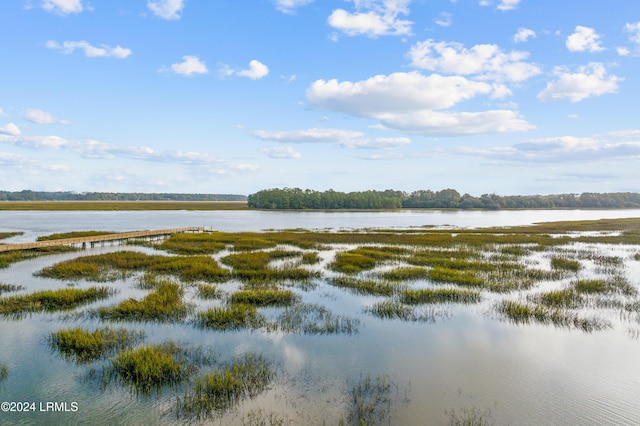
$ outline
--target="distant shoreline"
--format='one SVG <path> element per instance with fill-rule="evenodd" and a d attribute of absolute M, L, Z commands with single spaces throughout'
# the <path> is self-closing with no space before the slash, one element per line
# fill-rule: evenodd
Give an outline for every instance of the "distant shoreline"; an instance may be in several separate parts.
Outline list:
<path fill-rule="evenodd" d="M 244 210 L 248 209 L 246 201 L 0 201 L 0 211 L 27 211 L 31 210 L 44 211 L 134 211 L 138 210 L 142 211 L 165 210 Z"/>
<path fill-rule="evenodd" d="M 609 207 L 593 208 L 577 207 L 573 208 L 563 207 L 529 208 L 502 208 L 494 209 L 472 208 L 424 208 L 408 207 L 384 209 L 349 209 L 345 208 L 335 209 L 271 209 L 249 208 L 246 201 L 117 201 L 73 201 L 61 200 L 59 201 L 0 201 L 0 211 L 155 211 L 165 211 L 188 210 L 196 211 L 241 210 L 296 212 L 365 212 L 427 210 L 448 210 L 452 211 L 465 210 L 488 211 L 488 210 L 503 211 L 528 210 L 627 210 L 638 209 L 634 207 Z"/>

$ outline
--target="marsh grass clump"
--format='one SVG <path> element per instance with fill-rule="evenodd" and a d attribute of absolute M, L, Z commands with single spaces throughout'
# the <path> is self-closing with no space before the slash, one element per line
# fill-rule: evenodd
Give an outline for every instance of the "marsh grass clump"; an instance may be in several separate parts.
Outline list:
<path fill-rule="evenodd" d="M 208 363 L 209 359 L 197 350 L 186 349 L 170 340 L 162 344 L 142 346 L 134 349 L 129 349 L 118 353 L 112 360 L 107 372 L 107 378 L 117 378 L 120 382 L 141 393 L 148 393 L 167 385 L 174 386 L 194 374 L 202 363 Z"/>
<path fill-rule="evenodd" d="M 255 409 L 246 413 L 242 420 L 242 426 L 289 426 L 297 424 L 294 420 L 283 414 L 272 412 L 267 412 L 262 409 Z"/>
<path fill-rule="evenodd" d="M 528 254 L 529 250 L 526 248 L 520 245 L 507 245 L 509 246 L 504 246 L 500 248 L 500 252 L 503 254 L 516 257 L 522 257 Z"/>
<path fill-rule="evenodd" d="M 233 249 L 236 251 L 246 251 L 259 250 L 271 248 L 275 247 L 279 243 L 269 239 L 254 237 L 248 237 L 244 238 L 239 238 L 233 242 Z"/>
<path fill-rule="evenodd" d="M 223 294 L 215 285 L 205 284 L 199 284 L 197 287 L 197 293 L 199 298 L 204 299 L 217 299 L 221 298 Z"/>
<path fill-rule="evenodd" d="M 10 284 L 0 283 L 0 295 L 3 293 L 15 292 L 18 291 L 23 290 L 26 288 L 24 286 L 18 285 L 14 285 Z"/>
<path fill-rule="evenodd" d="M 37 237 L 36 241 L 47 241 L 63 239 L 87 237 L 105 235 L 110 235 L 116 233 L 111 231 L 99 231 L 91 230 L 89 231 L 77 231 L 65 233 L 58 233 L 42 236 Z"/>
<path fill-rule="evenodd" d="M 97 281 L 115 280 L 119 275 L 113 273 L 114 271 L 123 274 L 141 271 L 160 274 L 173 275 L 184 281 L 191 282 L 200 280 L 204 281 L 221 282 L 226 281 L 229 277 L 229 272 L 225 269 L 221 268 L 215 260 L 209 256 L 174 256 L 148 255 L 143 253 L 127 251 L 118 252 L 82 257 L 65 261 L 43 269 L 36 274 L 37 275 L 49 278 L 77 280 L 82 279 Z"/>
<path fill-rule="evenodd" d="M 209 233 L 182 233 L 180 234 L 173 234 L 172 236 L 156 246 L 159 249 L 172 253 L 185 255 L 208 254 L 213 254 L 222 250 L 226 247 L 225 243 L 217 240 L 215 236 Z"/>
<path fill-rule="evenodd" d="M 358 383 L 354 384 L 350 392 L 349 401 L 348 424 L 361 425 L 373 425 L 386 424 L 390 419 L 393 407 L 398 398 L 399 390 L 397 385 L 386 375 L 382 375 L 378 376 L 374 379 L 368 374 L 365 379 L 361 377 Z"/>
<path fill-rule="evenodd" d="M 579 261 L 555 256 L 551 258 L 551 265 L 552 269 L 569 271 L 573 271 L 577 272 L 581 266 Z"/>
<path fill-rule="evenodd" d="M 0 315 L 18 315 L 30 312 L 50 312 L 73 309 L 81 305 L 107 298 L 114 294 L 114 291 L 106 287 L 92 287 L 87 289 L 67 288 L 55 290 L 48 290 L 24 295 L 4 297 L 0 298 Z"/>
<path fill-rule="evenodd" d="M 619 293 L 630 296 L 636 295 L 637 291 L 635 287 L 629 283 L 625 277 L 619 276 L 618 276 L 607 279 L 600 279 L 578 280 L 573 283 L 575 290 L 581 293 L 588 294 L 606 294 Z"/>
<path fill-rule="evenodd" d="M 424 289 L 406 290 L 400 293 L 400 301 L 405 304 L 412 305 L 422 304 L 443 303 L 476 303 L 480 301 L 480 293 L 477 291 L 465 289 L 445 288 L 440 288 L 438 289 Z"/>
<path fill-rule="evenodd" d="M 232 304 L 242 304 L 258 306 L 287 306 L 292 304 L 298 299 L 293 291 L 289 290 L 270 289 L 266 289 L 260 289 L 240 290 L 231 295 L 230 300 Z"/>
<path fill-rule="evenodd" d="M 253 398 L 267 389 L 277 374 L 269 361 L 260 354 L 247 353 L 237 358 L 227 365 L 194 379 L 190 390 L 177 400 L 177 411 L 179 417 L 192 417 L 203 418 L 222 413 L 245 399 Z"/>
<path fill-rule="evenodd" d="M 439 257 L 434 257 L 430 255 L 434 252 L 428 252 L 429 256 L 424 255 L 425 252 L 419 252 L 408 258 L 407 262 L 413 265 L 422 266 L 429 266 L 435 268 L 443 268 L 457 270 L 482 271 L 490 271 L 495 269 L 494 265 L 490 262 L 475 260 L 470 260 L 457 258 Z M 446 253 L 442 256 L 446 256 Z"/>
<path fill-rule="evenodd" d="M 52 348 L 57 350 L 64 356 L 79 362 L 89 362 L 98 359 L 119 349 L 123 349 L 136 343 L 144 338 L 144 332 L 140 331 L 136 332 L 121 328 L 113 329 L 109 327 L 106 327 L 97 329 L 92 332 L 82 328 L 77 328 L 65 329 L 54 332 L 49 335 L 49 343 Z"/>
<path fill-rule="evenodd" d="M 24 234 L 24 232 L 0 232 L 0 240 L 1 240 Z"/>
<path fill-rule="evenodd" d="M 395 300 L 385 300 L 387 301 L 378 302 L 371 306 L 364 309 L 365 312 L 381 319 L 398 319 L 402 321 L 413 322 L 435 322 L 439 318 L 445 317 L 448 315 L 444 312 L 430 309 L 419 311 L 414 307 L 405 304 Z"/>
<path fill-rule="evenodd" d="M 307 265 L 313 265 L 319 263 L 321 259 L 320 258 L 317 252 L 308 252 L 307 253 L 303 253 L 301 261 L 302 264 Z"/>
<path fill-rule="evenodd" d="M 565 309 L 561 309 L 557 308 L 551 309 L 538 305 L 533 306 L 515 301 L 505 300 L 495 306 L 496 311 L 505 316 L 510 320 L 517 324 L 528 324 L 532 322 L 536 322 L 542 324 L 552 324 L 557 327 L 574 328 L 587 332 L 601 330 L 610 327 L 609 323 L 603 320 L 596 318 L 582 318 L 573 313 L 569 312 Z"/>
<path fill-rule="evenodd" d="M 0 253 L 0 269 L 8 268 L 11 264 L 45 255 L 70 252 L 73 252 L 79 250 L 77 248 L 66 246 L 54 246 L 36 249 L 9 251 Z"/>
<path fill-rule="evenodd" d="M 294 280 L 305 281 L 320 275 L 320 272 L 313 272 L 299 267 L 285 266 L 278 268 L 272 268 L 268 266 L 271 261 L 299 256 L 301 252 L 281 250 L 273 250 L 271 251 L 265 251 L 234 253 L 221 259 L 223 263 L 233 268 L 232 275 L 237 278 L 245 282 L 253 282 L 264 283 L 281 281 L 286 280 Z"/>
<path fill-rule="evenodd" d="M 449 412 L 449 426 L 490 426 L 494 424 L 489 410 L 483 412 L 475 408 L 470 409 L 463 409 L 461 413 L 456 412 L 454 409 Z"/>
<path fill-rule="evenodd" d="M 183 291 L 177 283 L 162 283 L 157 286 L 156 290 L 150 293 L 141 300 L 131 298 L 124 301 L 115 306 L 98 308 L 94 313 L 102 319 L 126 321 L 174 321 L 183 319 L 188 314 L 188 308 L 182 299 Z"/>
<path fill-rule="evenodd" d="M 268 331 L 279 331 L 297 334 L 348 334 L 357 333 L 360 322 L 356 319 L 334 314 L 326 308 L 317 304 L 295 304 L 287 308 L 276 318 L 275 322 L 268 325 Z"/>
<path fill-rule="evenodd" d="M 400 281 L 417 280 L 424 279 L 428 278 L 428 272 L 425 268 L 417 267 L 404 267 L 402 268 L 398 268 L 387 271 L 382 272 L 378 274 L 382 279 L 390 280 L 395 281 Z"/>
<path fill-rule="evenodd" d="M 360 279 L 349 276 L 339 276 L 330 279 L 328 282 L 336 287 L 347 288 L 358 294 L 369 295 L 391 296 L 404 287 L 403 285 L 377 279 Z"/>
<path fill-rule="evenodd" d="M 2 362 L 1 364 L 0 362 L 0 382 L 5 380 L 8 376 L 9 371 L 8 367 L 6 363 Z"/>
<path fill-rule="evenodd" d="M 532 301 L 536 302 L 548 307 L 559 308 L 577 308 L 583 305 L 585 301 L 583 296 L 579 292 L 572 288 L 567 289 L 557 290 L 544 293 L 531 298 Z"/>
<path fill-rule="evenodd" d="M 194 322 L 195 326 L 205 329 L 224 330 L 222 331 L 244 329 L 256 329 L 265 325 L 266 319 L 262 314 L 258 312 L 255 306 L 243 304 L 231 304 L 230 306 L 220 307 L 215 307 L 203 312 L 199 312 Z"/>
<path fill-rule="evenodd" d="M 640 253 L 635 253 L 633 257 L 634 260 L 639 261 L 640 261 Z"/>
<path fill-rule="evenodd" d="M 434 282 L 441 282 L 457 284 L 463 286 L 481 287 L 485 286 L 485 282 L 474 273 L 469 271 L 459 271 L 459 270 L 441 267 L 434 267 L 428 271 L 427 277 Z"/>
<path fill-rule="evenodd" d="M 365 254 L 350 252 L 337 253 L 333 262 L 329 264 L 329 268 L 337 272 L 348 273 L 353 274 L 372 269 L 378 264 L 378 260 Z"/>

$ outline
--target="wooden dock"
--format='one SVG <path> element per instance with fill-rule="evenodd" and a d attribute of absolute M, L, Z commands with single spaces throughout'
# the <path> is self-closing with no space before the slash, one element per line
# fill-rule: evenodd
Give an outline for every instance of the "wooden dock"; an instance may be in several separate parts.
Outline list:
<path fill-rule="evenodd" d="M 88 243 L 93 247 L 95 243 L 104 242 L 121 241 L 138 238 L 145 238 L 167 236 L 179 233 L 189 233 L 204 232 L 204 227 L 185 227 L 183 228 L 177 228 L 158 230 L 152 230 L 118 233 L 81 237 L 41 241 L 25 243 L 7 244 L 0 244 L 0 252 L 20 250 L 25 250 L 64 245 L 67 246 L 78 246 L 86 247 Z"/>

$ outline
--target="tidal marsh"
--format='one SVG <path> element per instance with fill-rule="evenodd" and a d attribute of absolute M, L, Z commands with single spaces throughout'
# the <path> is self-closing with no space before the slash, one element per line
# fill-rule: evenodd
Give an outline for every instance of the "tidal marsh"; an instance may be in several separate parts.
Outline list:
<path fill-rule="evenodd" d="M 105 378 L 110 379 L 115 379 L 140 393 L 149 393 L 153 390 L 158 390 L 164 386 L 175 386 L 196 372 L 202 363 L 209 363 L 210 359 L 199 350 L 185 348 L 171 341 L 160 344 L 141 346 L 133 349 L 129 349 L 118 353 L 111 361 L 105 372 Z"/>
<path fill-rule="evenodd" d="M 399 390 L 397 385 L 391 381 L 390 377 L 386 375 L 377 376 L 375 379 L 368 375 L 364 378 L 361 378 L 352 388 L 349 396 L 348 411 L 348 424 L 367 425 L 374 425 L 390 423 L 390 420 L 394 406 L 399 396 Z"/>
<path fill-rule="evenodd" d="M 266 320 L 264 316 L 258 312 L 255 306 L 243 304 L 233 304 L 229 306 L 215 307 L 198 313 L 194 323 L 197 327 L 205 329 L 224 330 L 222 331 L 245 329 L 256 329 L 264 326 Z"/>
<path fill-rule="evenodd" d="M 411 305 L 439 303 L 477 303 L 481 300 L 480 292 L 472 290 L 448 288 L 439 288 L 437 289 L 428 289 L 406 290 L 400 293 L 400 301 L 405 304 Z"/>
<path fill-rule="evenodd" d="M 50 312 L 73 309 L 79 306 L 110 297 L 114 294 L 114 291 L 107 287 L 91 287 L 87 289 L 66 288 L 55 290 L 47 290 L 24 295 L 4 297 L 0 298 L 0 315 L 20 315 L 25 313 L 38 312 Z"/>
<path fill-rule="evenodd" d="M 274 322 L 268 325 L 269 330 L 297 334 L 351 334 L 359 332 L 360 320 L 353 318 L 335 314 L 323 306 L 316 304 L 295 304 L 287 308 L 276 318 Z"/>
<path fill-rule="evenodd" d="M 123 349 L 136 343 L 144 337 L 144 331 L 132 331 L 122 328 L 118 328 L 114 329 L 109 327 L 99 328 L 91 331 L 78 327 L 75 328 L 63 329 L 50 334 L 48 340 L 51 347 L 59 352 L 64 356 L 80 363 L 93 361 L 110 354 L 119 349 Z"/>
<path fill-rule="evenodd" d="M 509 300 L 504 300 L 496 305 L 496 311 L 517 324 L 527 324 L 533 322 L 544 324 L 552 324 L 558 327 L 575 328 L 587 332 L 602 330 L 610 327 L 609 322 L 595 317 L 587 318 L 581 317 L 576 314 L 565 309 L 554 308 L 550 309 L 539 305 L 532 305 Z"/>
<path fill-rule="evenodd" d="M 0 283 L 0 295 L 3 293 L 8 293 L 23 290 L 26 288 L 24 286 L 11 284 Z"/>
<path fill-rule="evenodd" d="M 57 279 L 103 281 L 114 280 L 120 276 L 114 272 L 121 274 L 142 271 L 154 272 L 160 274 L 173 275 L 186 282 L 201 281 L 221 282 L 229 279 L 229 272 L 225 269 L 221 268 L 215 260 L 207 256 L 174 256 L 148 255 L 143 253 L 127 251 L 118 252 L 89 256 L 85 256 L 65 261 L 43 269 L 36 274 L 40 276 Z"/>
<path fill-rule="evenodd" d="M 391 296 L 401 289 L 405 287 L 404 285 L 376 278 L 359 279 L 351 276 L 346 276 L 342 276 L 334 277 L 328 281 L 331 285 L 343 288 L 347 288 L 358 294 L 369 295 Z"/>
<path fill-rule="evenodd" d="M 108 320 L 125 321 L 174 321 L 184 319 L 188 312 L 188 307 L 183 300 L 183 291 L 177 283 L 163 283 L 158 285 L 156 289 L 141 300 L 131 298 L 124 301 L 115 306 L 99 308 L 92 313 L 102 319 Z"/>
<path fill-rule="evenodd" d="M 25 283 L 24 288 L 0 287 L 0 292 L 31 290 L 37 286 L 87 286 L 77 279 L 104 281 L 118 279 L 109 285 L 121 295 L 78 313 L 62 314 L 58 319 L 89 327 L 59 331 L 55 316 L 46 315 L 41 338 L 48 335 L 53 356 L 61 356 L 75 362 L 55 362 L 77 379 L 81 370 L 97 370 L 98 386 L 118 383 L 133 390 L 134 403 L 148 408 L 152 422 L 165 416 L 174 402 L 179 421 L 245 421 L 248 413 L 277 413 L 273 420 L 292 424 L 314 423 L 300 414 L 304 409 L 335 425 L 342 418 L 349 424 L 390 424 L 397 419 L 388 415 L 386 372 L 399 373 L 420 388 L 410 414 L 398 413 L 398 424 L 412 424 L 420 404 L 429 405 L 431 398 L 449 398 L 455 390 L 445 382 L 444 397 L 423 392 L 441 368 L 455 378 L 459 368 L 477 350 L 485 364 L 505 366 L 498 347 L 479 339 L 458 339 L 478 326 L 492 335 L 507 331 L 519 346 L 531 336 L 542 336 L 545 349 L 556 350 L 551 343 L 568 338 L 582 348 L 592 345 L 588 333 L 607 328 L 616 329 L 602 334 L 613 341 L 615 332 L 626 340 L 637 339 L 640 314 L 636 276 L 640 236 L 631 229 L 621 240 L 614 234 L 597 235 L 598 241 L 584 244 L 591 236 L 538 233 L 534 228 L 445 229 L 421 228 L 331 232 L 296 230 L 259 232 L 186 234 L 150 244 L 132 253 L 130 247 L 121 252 L 78 257 L 76 263 L 64 261 L 50 267 L 63 281 L 36 279 L 32 282 L 2 277 L 5 282 Z M 144 328 L 149 340 L 179 336 L 187 341 L 210 342 L 226 359 L 258 349 L 269 353 L 262 360 L 284 365 L 287 374 L 274 387 L 233 393 L 242 386 L 230 378 L 233 362 L 219 365 L 208 359 L 210 368 L 200 368 L 204 354 L 188 356 L 193 350 L 171 343 L 180 350 L 162 349 L 157 345 L 119 335 L 113 321 L 147 322 L 120 326 Z M 372 368 L 372 374 L 349 389 L 334 389 L 335 377 L 352 376 L 354 364 Z M 444 367 L 430 367 L 421 362 L 427 353 Z M 608 251 L 608 243 L 636 240 L 633 246 L 622 245 Z M 472 424 L 479 417 L 462 415 L 455 420 Z M 54 263 L 36 259 L 31 271 Z M 441 413 L 429 418 L 436 425 L 447 419 Z M 21 341 L 10 332 L 2 335 L 18 346 Z M 143 394 L 157 391 L 160 404 Z M 270 424 L 264 415 L 250 424 Z M 256 401 L 247 401 L 251 396 L 270 389 Z M 230 395 L 228 401 L 204 395 Z M 14 377 L 14 359 L 10 359 L 12 382 Z M 91 252 L 119 250 L 96 248 Z M 435 410 L 449 406 L 440 402 Z M 433 341 L 444 344 L 434 349 Z"/>
<path fill-rule="evenodd" d="M 252 398 L 266 390 L 275 377 L 276 373 L 269 360 L 261 355 L 254 353 L 246 353 L 224 366 L 206 374 L 195 378 L 192 382 L 190 390 L 177 400 L 177 411 L 179 417 L 187 417 L 204 418 L 213 416 L 229 409 L 245 399 Z"/>
<path fill-rule="evenodd" d="M 35 258 L 40 256 L 51 255 L 61 253 L 78 251 L 75 247 L 62 246 L 54 246 L 36 249 L 2 252 L 0 254 L 0 269 L 6 268 L 15 263 Z"/>
<path fill-rule="evenodd" d="M 0 382 L 5 380 L 8 376 L 9 372 L 9 369 L 6 363 L 2 362 L 4 363 L 0 363 Z"/>
<path fill-rule="evenodd" d="M 408 305 L 396 300 L 386 300 L 384 301 L 378 302 L 369 307 L 364 308 L 364 312 L 372 315 L 380 319 L 395 320 L 395 319 L 407 322 L 417 322 L 432 323 L 441 318 L 445 318 L 448 314 L 444 311 L 431 309 L 431 308 L 420 310 L 416 309 L 416 307 Z"/>
<path fill-rule="evenodd" d="M 233 293 L 230 298 L 231 303 L 236 304 L 243 304 L 257 306 L 287 306 L 293 304 L 297 299 L 296 295 L 290 290 L 266 289 L 252 289 L 248 290 L 243 290 Z"/>

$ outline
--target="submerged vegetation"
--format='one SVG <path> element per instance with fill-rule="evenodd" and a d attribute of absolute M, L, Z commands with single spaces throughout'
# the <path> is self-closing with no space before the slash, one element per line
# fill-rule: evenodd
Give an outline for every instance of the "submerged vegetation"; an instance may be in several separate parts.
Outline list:
<path fill-rule="evenodd" d="M 0 295 L 3 293 L 15 292 L 20 290 L 24 290 L 25 288 L 24 286 L 9 284 L 0 283 Z"/>
<path fill-rule="evenodd" d="M 348 424 L 361 425 L 374 425 L 390 423 L 390 419 L 394 405 L 397 401 L 399 394 L 398 386 L 386 375 L 382 375 L 378 376 L 374 379 L 368 374 L 365 379 L 361 377 L 358 383 L 354 384 L 349 395 Z"/>
<path fill-rule="evenodd" d="M 9 370 L 7 364 L 3 362 L 1 363 L 0 364 L 0 382 L 4 380 L 8 377 Z"/>
<path fill-rule="evenodd" d="M 504 300 L 496 305 L 496 311 L 515 323 L 520 324 L 527 324 L 533 322 L 544 324 L 552 324 L 558 327 L 576 328 L 588 332 L 609 328 L 610 324 L 606 321 L 595 317 L 587 318 L 581 317 L 572 312 L 558 308 L 551 309 L 540 305 L 532 305 L 509 300 Z"/>
<path fill-rule="evenodd" d="M 179 417 L 190 417 L 205 418 L 223 412 L 245 399 L 255 397 L 266 389 L 275 377 L 275 371 L 268 360 L 261 355 L 249 352 L 239 357 L 221 368 L 194 379 L 191 388 L 177 402 L 177 409 Z"/>

